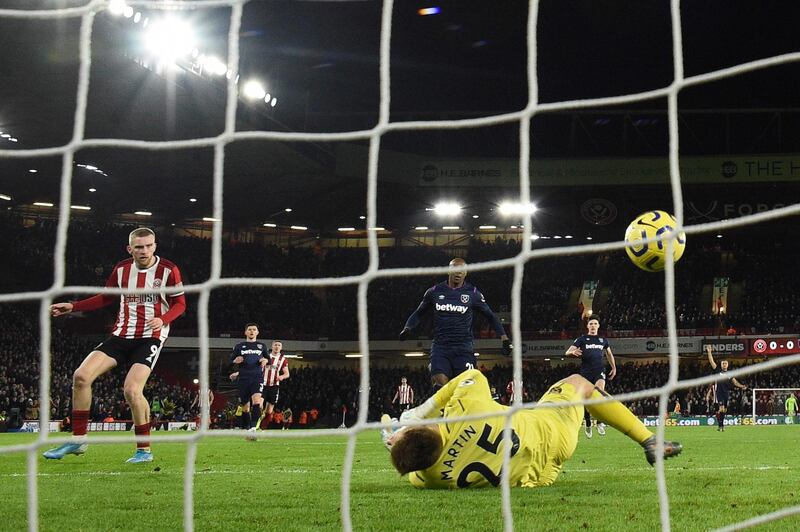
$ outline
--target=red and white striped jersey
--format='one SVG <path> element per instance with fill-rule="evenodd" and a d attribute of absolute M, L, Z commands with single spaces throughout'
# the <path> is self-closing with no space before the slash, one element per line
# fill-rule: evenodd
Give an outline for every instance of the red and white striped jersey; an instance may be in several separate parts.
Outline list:
<path fill-rule="evenodd" d="M 413 389 L 410 385 L 406 384 L 400 384 L 397 389 L 396 396 L 399 400 L 399 404 L 412 404 L 414 400 L 414 393 Z"/>
<path fill-rule="evenodd" d="M 278 377 L 284 368 L 288 366 L 288 362 L 283 353 L 279 353 L 276 355 L 271 352 L 269 354 L 268 364 L 264 368 L 264 386 L 279 386 L 280 384 Z"/>
<path fill-rule="evenodd" d="M 166 321 L 160 330 L 155 332 L 145 323 L 153 318 L 162 316 L 169 311 L 172 299 L 183 295 L 183 291 L 176 294 L 121 294 L 120 299 L 120 307 L 114 327 L 111 334 L 123 338 L 158 338 L 164 340 L 168 337 L 170 326 Z M 132 258 L 121 261 L 114 268 L 106 283 L 106 287 L 133 288 L 147 288 L 158 289 L 162 287 L 182 287 L 181 275 L 177 265 L 156 255 L 154 264 L 145 270 L 138 269 Z"/>

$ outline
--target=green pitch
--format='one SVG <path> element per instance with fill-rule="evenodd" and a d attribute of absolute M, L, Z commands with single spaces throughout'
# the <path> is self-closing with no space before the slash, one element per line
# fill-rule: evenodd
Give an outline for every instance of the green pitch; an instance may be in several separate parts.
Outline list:
<path fill-rule="evenodd" d="M 309 439 L 245 441 L 238 438 L 213 438 L 199 444 L 195 480 L 195 524 L 197 530 L 340 530 L 340 480 L 347 438 L 326 437 Z M 800 464 L 797 452 L 800 426 L 732 427 L 721 434 L 711 427 L 667 428 L 667 437 L 684 443 L 683 455 L 666 463 L 673 530 L 706 530 L 800 503 Z M 159 443 L 154 437 L 155 462 L 134 466 L 123 463 L 132 453 L 132 444 L 91 445 L 86 455 L 52 462 L 39 457 L 40 529 L 56 531 L 71 530 L 181 530 L 185 444 Z M 532 490 L 512 489 L 512 504 L 516 530 L 660 530 L 655 470 L 648 466 L 639 447 L 611 429 L 606 436 L 586 440 L 581 433 L 576 453 L 552 487 Z M 423 491 L 414 489 L 392 470 L 376 430 L 359 435 L 352 478 L 351 505 L 354 530 L 503 530 L 499 490 Z M 0 491 L 2 498 L 3 530 L 26 530 L 26 501 L 25 454 L 1 454 L 0 459 Z M 759 530 L 800 530 L 800 517 L 789 517 Z M 0 435 L 0 446 L 32 441 L 32 435 Z"/>

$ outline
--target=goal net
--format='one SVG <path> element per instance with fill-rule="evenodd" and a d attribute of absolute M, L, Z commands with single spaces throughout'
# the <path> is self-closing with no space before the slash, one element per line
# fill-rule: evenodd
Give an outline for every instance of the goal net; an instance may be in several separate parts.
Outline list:
<path fill-rule="evenodd" d="M 682 89 L 800 59 L 800 52 L 776 56 L 694 76 L 684 76 L 681 2 L 674 0 L 670 3 L 674 77 L 670 85 L 645 92 L 601 98 L 541 103 L 538 96 L 537 46 L 539 1 L 530 1 L 527 24 L 527 58 L 528 100 L 523 110 L 496 116 L 459 120 L 390 122 L 390 52 L 394 1 L 384 0 L 380 25 L 380 101 L 377 124 L 367 130 L 332 133 L 295 133 L 236 130 L 240 33 L 244 0 L 198 0 L 193 2 L 128 0 L 122 4 L 150 9 L 197 10 L 225 7 L 230 10 L 226 63 L 231 72 L 227 79 L 224 131 L 213 137 L 164 142 L 151 142 L 119 138 L 87 138 L 85 129 L 90 77 L 92 37 L 97 14 L 121 3 L 117 1 L 89 0 L 83 6 L 61 9 L 0 9 L 0 17 L 21 20 L 50 19 L 80 19 L 79 69 L 72 139 L 60 147 L 36 149 L 0 149 L 0 158 L 61 157 L 62 166 L 53 285 L 44 291 L 0 295 L 0 303 L 38 301 L 41 338 L 39 388 L 41 399 L 51 396 L 51 341 L 50 304 L 65 294 L 93 294 L 99 290 L 94 286 L 68 286 L 65 282 L 65 255 L 75 153 L 81 149 L 123 148 L 163 152 L 203 147 L 213 149 L 213 221 L 211 272 L 208 282 L 184 286 L 186 292 L 198 294 L 199 366 L 200 395 L 203 399 L 201 424 L 196 433 L 164 436 L 160 441 L 178 441 L 187 443 L 183 504 L 184 530 L 195 529 L 193 491 L 198 441 L 232 434 L 209 431 L 209 299 L 212 290 L 222 287 L 356 286 L 360 353 L 360 389 L 368 389 L 370 380 L 367 291 L 375 279 L 447 274 L 447 267 L 380 269 L 376 231 L 368 231 L 369 265 L 362 274 L 338 278 L 310 279 L 263 277 L 238 278 L 222 277 L 223 188 L 226 146 L 237 140 L 250 139 L 307 142 L 362 140 L 369 143 L 366 215 L 366 227 L 377 227 L 377 183 L 381 140 L 388 132 L 476 128 L 511 122 L 519 123 L 519 202 L 531 203 L 531 119 L 539 113 L 573 109 L 597 108 L 663 98 L 668 102 L 669 138 L 669 180 L 678 231 L 670 234 L 669 247 L 681 230 L 689 235 L 733 228 L 800 214 L 800 203 L 734 219 L 685 226 L 679 158 L 678 95 Z M 468 265 L 469 272 L 513 268 L 511 303 L 512 339 L 520 339 L 523 273 L 526 262 L 543 257 L 623 251 L 624 241 L 533 250 L 531 223 L 524 223 L 520 253 L 507 259 Z M 669 340 L 669 378 L 663 386 L 616 397 L 622 401 L 658 396 L 660 417 L 666 417 L 669 399 L 678 390 L 711 384 L 716 376 L 679 381 L 675 301 L 675 273 L 671 260 L 665 267 L 665 310 Z M 343 530 L 352 531 L 350 494 L 357 435 L 380 427 L 367 421 L 368 394 L 360 394 L 357 422 L 350 428 L 291 433 L 291 437 L 314 437 L 343 433 L 349 437 L 341 480 L 341 519 Z M 0 447 L 0 454 L 27 452 L 27 502 L 29 531 L 39 530 L 39 453 L 44 446 L 69 441 L 66 437 L 50 438 L 44 430 L 32 444 Z M 662 458 L 655 463 L 662 530 L 670 530 L 670 508 Z M 733 378 L 800 362 L 799 354 L 729 371 Z M 508 476 L 501 477 L 503 528 L 510 532 L 514 527 Z M 800 506 L 792 506 L 740 523 L 731 524 L 729 529 L 745 527 L 799 513 Z M 510 414 L 526 406 L 521 401 L 522 385 L 514 386 L 514 403 L 508 414 L 504 441 L 511 442 Z M 516 341 L 512 357 L 514 383 L 522 383 L 522 348 Z M 93 444 L 133 442 L 133 435 L 90 439 Z M 40 408 L 40 427 L 49 427 L 50 409 Z M 289 435 L 276 430 L 263 437 L 278 438 Z M 663 450 L 664 423 L 656 431 Z M 504 444 L 506 471 L 511 445 Z M 105 293 L 119 295 L 123 290 L 108 288 Z M 145 294 L 144 290 L 130 290 L 123 293 Z"/>

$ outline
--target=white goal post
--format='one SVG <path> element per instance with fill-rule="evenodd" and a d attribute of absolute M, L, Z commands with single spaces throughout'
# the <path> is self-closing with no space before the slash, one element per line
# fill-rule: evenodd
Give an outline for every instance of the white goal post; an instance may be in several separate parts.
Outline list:
<path fill-rule="evenodd" d="M 800 398 L 800 388 L 752 388 L 752 418 L 755 426 L 756 416 L 757 416 L 756 409 L 757 402 L 756 401 L 757 396 L 757 392 L 784 392 L 784 397 L 788 396 L 789 393 L 794 393 L 796 398 Z"/>

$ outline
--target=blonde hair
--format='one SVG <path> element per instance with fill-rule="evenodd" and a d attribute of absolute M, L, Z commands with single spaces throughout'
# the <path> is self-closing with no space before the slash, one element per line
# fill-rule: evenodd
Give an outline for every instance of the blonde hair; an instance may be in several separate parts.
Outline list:
<path fill-rule="evenodd" d="M 152 236 L 155 238 L 155 232 L 149 228 L 145 227 L 141 227 L 132 231 L 129 235 L 129 245 L 132 245 L 135 238 L 139 237 L 143 237 Z"/>

